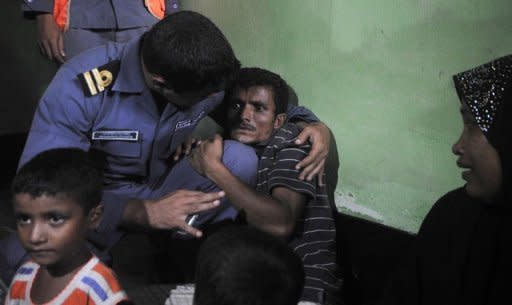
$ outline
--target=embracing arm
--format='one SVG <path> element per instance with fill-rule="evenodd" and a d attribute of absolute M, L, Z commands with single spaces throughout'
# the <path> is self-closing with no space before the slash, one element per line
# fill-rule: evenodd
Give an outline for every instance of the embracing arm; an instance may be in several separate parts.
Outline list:
<path fill-rule="evenodd" d="M 298 163 L 296 168 L 301 170 L 299 177 L 300 180 L 312 181 L 318 175 L 318 185 L 324 186 L 323 176 L 325 165 L 331 143 L 331 133 L 328 127 L 315 116 L 315 114 L 305 107 L 301 106 L 290 106 L 287 111 L 287 120 L 296 124 L 302 128 L 302 129 L 295 142 L 298 145 L 303 144 L 309 141 L 312 145 L 311 150 L 307 157 L 302 160 Z M 209 115 L 213 119 L 220 125 L 227 121 L 226 114 L 225 102 L 224 102 Z"/>
<path fill-rule="evenodd" d="M 222 151 L 222 141 L 221 137 L 217 135 L 213 140 L 207 140 L 202 142 L 192 154 L 190 161 L 193 167 L 205 176 L 211 180 L 224 191 L 227 197 L 236 208 L 245 212 L 247 222 L 251 225 L 277 236 L 287 239 L 291 235 L 295 228 L 296 220 L 301 213 L 306 200 L 304 195 L 284 187 L 275 187 L 272 192 L 272 196 L 261 193 L 252 188 L 241 181 L 229 171 L 221 161 Z"/>

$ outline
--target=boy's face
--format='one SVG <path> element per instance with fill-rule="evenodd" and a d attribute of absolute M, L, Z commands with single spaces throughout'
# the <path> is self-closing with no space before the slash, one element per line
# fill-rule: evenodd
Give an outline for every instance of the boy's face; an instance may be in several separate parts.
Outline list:
<path fill-rule="evenodd" d="M 485 136 L 482 132 L 465 103 L 462 103 L 461 110 L 464 126 L 463 132 L 457 142 L 453 145 L 452 150 L 454 154 L 458 156 L 457 165 L 461 168 L 466 170 L 462 172 L 462 178 L 467 182 L 465 187 L 467 192 L 470 196 L 478 198 L 488 202 L 493 200 L 497 196 L 501 189 L 502 179 L 502 173 L 499 155 L 495 148 L 490 144 Z"/>
<path fill-rule="evenodd" d="M 45 195 L 35 198 L 28 194 L 22 193 L 16 195 L 14 199 L 14 212 L 16 217 L 17 229 L 19 237 L 24 247 L 35 262 L 46 267 L 54 267 L 67 264 L 72 263 L 74 258 L 80 257 L 79 252 L 85 250 L 85 235 L 87 230 L 95 224 L 93 213 L 85 214 L 83 208 L 77 203 L 65 196 L 49 196 Z"/>
<path fill-rule="evenodd" d="M 285 119 L 285 114 L 279 114 L 276 116 L 276 109 L 273 97 L 273 90 L 268 86 L 254 86 L 247 89 L 236 89 L 229 98 L 229 103 L 228 120 L 231 138 L 245 144 L 256 144 L 264 142 L 269 138 L 273 130 L 281 127 Z"/>

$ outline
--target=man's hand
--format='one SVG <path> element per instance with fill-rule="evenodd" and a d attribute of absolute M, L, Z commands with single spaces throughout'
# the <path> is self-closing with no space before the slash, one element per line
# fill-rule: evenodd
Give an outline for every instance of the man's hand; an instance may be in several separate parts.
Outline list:
<path fill-rule="evenodd" d="M 38 44 L 42 54 L 50 60 L 54 60 L 60 63 L 64 63 L 65 58 L 63 37 L 63 33 L 56 23 L 54 19 L 52 14 L 44 13 L 36 16 L 38 31 Z"/>
<path fill-rule="evenodd" d="M 202 232 L 186 223 L 187 216 L 217 207 L 220 203 L 220 199 L 225 196 L 224 192 L 206 193 L 198 191 L 178 190 L 167 195 L 157 200 L 148 200 L 144 201 L 144 205 L 150 227 L 156 229 L 180 229 L 198 238 L 202 236 Z"/>
<path fill-rule="evenodd" d="M 206 140 L 202 141 L 192 152 L 189 157 L 189 160 L 193 168 L 200 174 L 204 176 L 208 177 L 208 174 L 215 170 L 216 166 L 222 165 L 223 147 L 223 140 L 221 136 L 217 134 L 213 138 Z"/>
<path fill-rule="evenodd" d="M 302 144 L 309 140 L 312 145 L 309 155 L 297 164 L 296 169 L 302 169 L 298 179 L 305 180 L 311 181 L 315 175 L 318 175 L 318 181 L 319 185 L 324 185 L 323 179 L 323 175 L 326 160 L 330 146 L 330 135 L 329 128 L 321 122 L 312 123 L 306 124 L 304 128 L 295 141 L 296 144 Z"/>
<path fill-rule="evenodd" d="M 188 156 L 193 148 L 201 143 L 201 140 L 193 137 L 189 137 L 186 141 L 179 146 L 177 148 L 173 157 L 174 161 L 178 161 L 182 156 Z"/>

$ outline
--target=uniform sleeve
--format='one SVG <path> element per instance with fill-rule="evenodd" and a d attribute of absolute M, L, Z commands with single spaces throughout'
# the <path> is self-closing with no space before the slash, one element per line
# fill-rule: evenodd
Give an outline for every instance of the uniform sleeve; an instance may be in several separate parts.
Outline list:
<path fill-rule="evenodd" d="M 19 164 L 20 167 L 37 154 L 48 149 L 67 147 L 72 147 L 82 149 L 87 151 L 90 147 L 89 133 L 97 111 L 98 103 L 93 103 L 93 98 L 85 98 L 83 91 L 76 74 L 65 68 L 61 68 L 57 73 L 40 100 L 35 112 L 30 130 L 28 136 Z"/>
<path fill-rule="evenodd" d="M 316 178 L 311 181 L 304 181 L 299 179 L 300 170 L 295 169 L 296 164 L 301 160 L 306 157 L 311 146 L 309 145 L 303 145 L 299 147 L 287 147 L 280 150 L 279 151 L 276 156 L 274 165 L 268 179 L 269 179 L 268 184 L 270 190 L 277 186 L 283 186 L 292 190 L 314 197 L 316 192 Z"/>
<path fill-rule="evenodd" d="M 299 106 L 289 105 L 288 109 L 287 110 L 287 117 L 289 122 L 293 122 L 302 121 L 309 123 L 315 122 L 319 122 L 320 121 L 312 111 L 307 108 L 303 106 Z"/>
<path fill-rule="evenodd" d="M 44 13 L 52 13 L 53 11 L 54 1 L 50 0 L 23 0 L 21 7 L 22 8 L 23 16 L 26 18 L 30 18 L 30 19 L 34 18 L 37 14 Z"/>

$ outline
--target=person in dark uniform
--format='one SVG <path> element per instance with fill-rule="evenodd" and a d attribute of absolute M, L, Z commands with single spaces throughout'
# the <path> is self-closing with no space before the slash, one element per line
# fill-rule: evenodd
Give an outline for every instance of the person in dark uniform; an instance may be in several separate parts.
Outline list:
<path fill-rule="evenodd" d="M 219 29 L 207 18 L 197 13 L 184 11 L 165 18 L 139 39 L 124 43 L 109 43 L 101 47 L 91 49 L 66 62 L 59 70 L 39 102 L 19 165 L 21 166 L 41 151 L 61 147 L 76 147 L 87 151 L 94 150 L 102 163 L 104 175 L 103 205 L 105 209 L 103 219 L 96 230 L 89 232 L 88 241 L 97 255 L 105 259 L 110 248 L 119 240 L 126 228 L 178 229 L 198 238 L 203 234 L 196 226 L 235 216 L 224 198 L 224 194 L 212 183 L 192 170 L 187 160 L 175 163 L 172 154 L 191 134 L 198 122 L 220 104 L 224 95 L 223 90 L 231 83 L 240 65 L 229 43 Z M 251 148 L 235 142 L 226 143 L 223 161 L 240 179 L 250 184 L 255 181 L 257 158 Z M 315 142 L 308 162 L 301 163 L 305 177 L 320 171 L 318 164 L 324 162 L 328 145 L 329 129 L 324 125 L 318 123 L 303 131 L 301 140 Z M 0 249 L 13 267 L 21 258 L 14 242 Z M 294 119 L 315 120 L 314 115 L 302 108 L 294 108 Z M 189 217 L 205 210 L 196 221 L 195 227 L 189 224 Z"/>
<path fill-rule="evenodd" d="M 138 37 L 166 15 L 179 11 L 179 4 L 178 0 L 74 0 L 23 0 L 22 9 L 24 17 L 28 19 L 35 19 L 37 23 L 38 41 L 42 54 L 49 59 L 62 63 L 84 50 L 110 42 L 126 42 L 134 38 Z"/>

